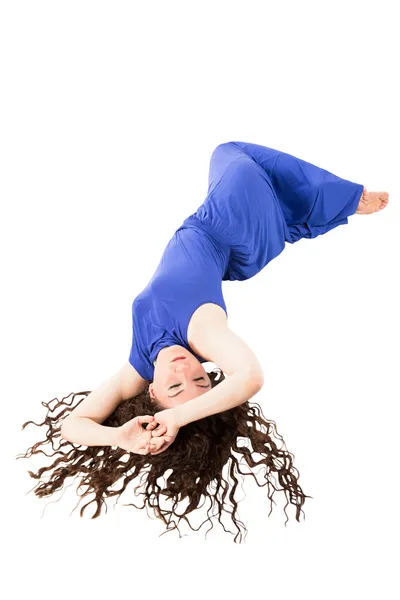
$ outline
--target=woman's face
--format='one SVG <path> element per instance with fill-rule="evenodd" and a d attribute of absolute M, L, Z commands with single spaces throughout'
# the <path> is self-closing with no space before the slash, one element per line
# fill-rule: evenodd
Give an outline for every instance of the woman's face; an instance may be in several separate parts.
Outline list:
<path fill-rule="evenodd" d="M 170 408 L 183 403 L 204 393 L 211 389 L 211 382 L 207 373 L 197 358 L 183 347 L 178 345 L 163 348 L 158 354 L 154 371 L 153 381 L 149 387 L 149 391 L 151 398 L 155 399 L 165 408 Z M 173 360 L 179 357 L 183 359 Z"/>

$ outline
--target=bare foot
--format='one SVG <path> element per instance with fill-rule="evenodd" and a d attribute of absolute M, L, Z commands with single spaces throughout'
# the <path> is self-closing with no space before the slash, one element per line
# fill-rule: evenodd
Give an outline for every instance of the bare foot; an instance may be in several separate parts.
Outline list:
<path fill-rule="evenodd" d="M 371 214 L 380 210 L 381 210 L 387 206 L 389 200 L 389 196 L 388 192 L 368 192 L 365 187 L 355 214 Z"/>

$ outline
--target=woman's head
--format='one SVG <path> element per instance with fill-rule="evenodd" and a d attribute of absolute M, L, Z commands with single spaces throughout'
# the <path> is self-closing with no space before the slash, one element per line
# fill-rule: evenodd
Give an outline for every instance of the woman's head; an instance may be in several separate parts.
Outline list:
<path fill-rule="evenodd" d="M 164 348 L 159 352 L 155 363 L 153 381 L 149 387 L 150 398 L 158 402 L 163 409 L 170 408 L 183 403 L 207 392 L 212 387 L 210 378 L 202 365 L 196 357 L 185 348 L 179 345 L 175 345 Z"/>
<path fill-rule="evenodd" d="M 81 476 L 80 486 L 86 490 L 78 495 L 82 498 L 94 493 L 93 498 L 80 509 L 80 517 L 88 505 L 94 501 L 96 509 L 91 518 L 100 517 L 106 498 L 121 495 L 131 481 L 139 477 L 139 483 L 134 489 L 134 496 L 143 495 L 144 506 L 129 505 L 142 509 L 146 505 L 154 510 L 157 517 L 163 521 L 168 531 L 178 529 L 182 518 L 193 529 L 187 517 L 190 513 L 203 506 L 205 498 L 211 502 L 204 523 L 216 517 L 227 532 L 221 518 L 224 514 L 230 514 L 237 531 L 234 541 L 242 537 L 241 527 L 247 531 L 243 523 L 236 518 L 238 505 L 234 497 L 240 482 L 237 475 L 252 475 L 259 487 L 267 486 L 271 512 L 273 491 L 284 491 L 287 501 L 284 512 L 289 503 L 296 507 L 296 520 L 300 521 L 301 508 L 307 497 L 298 483 L 299 473 L 293 465 L 293 455 L 285 449 L 285 443 L 277 431 L 274 422 L 265 420 L 258 404 L 250 406 L 249 401 L 231 409 L 188 424 L 181 427 L 175 440 L 163 453 L 142 455 L 130 453 L 116 446 L 87 447 L 75 444 L 61 438 L 60 431 L 63 419 L 84 399 L 74 402 L 79 395 L 86 396 L 91 392 L 74 393 L 70 403 L 55 399 L 43 404 L 48 409 L 45 420 L 37 426 L 48 425 L 45 440 L 37 443 L 17 458 L 28 458 L 33 454 L 44 454 L 55 458 L 53 463 L 38 470 L 35 474 L 28 470 L 29 475 L 39 481 L 33 490 L 38 497 L 48 497 L 61 489 L 70 477 Z M 164 407 L 151 399 L 148 388 L 139 395 L 123 402 L 102 424 L 111 427 L 117 427 L 139 415 L 153 415 Z M 219 369 L 208 374 L 212 388 L 224 380 L 224 375 Z M 51 454 L 38 447 L 50 444 L 55 452 Z M 238 458 L 248 466 L 241 472 Z M 283 442 L 280 449 L 276 446 L 274 436 Z M 187 499 L 185 511 L 180 504 Z M 281 487 L 276 487 L 275 474 Z M 33 422 L 28 420 L 22 428 Z M 40 481 L 43 474 L 46 480 Z M 173 504 L 163 506 L 164 502 Z M 58 448 L 56 438 L 60 441 Z"/>

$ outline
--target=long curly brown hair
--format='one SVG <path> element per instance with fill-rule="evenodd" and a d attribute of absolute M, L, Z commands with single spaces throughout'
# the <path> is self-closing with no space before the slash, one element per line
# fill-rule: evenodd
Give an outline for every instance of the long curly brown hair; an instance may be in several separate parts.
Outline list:
<path fill-rule="evenodd" d="M 82 498 L 93 492 L 96 496 L 80 508 L 80 518 L 88 505 L 95 501 L 97 508 L 91 518 L 99 517 L 104 503 L 107 512 L 106 498 L 121 495 L 131 481 L 146 471 L 143 507 L 129 504 L 143 510 L 147 504 L 153 508 L 157 517 L 163 520 L 169 532 L 177 528 L 180 537 L 179 522 L 183 518 L 195 532 L 186 516 L 199 507 L 202 497 L 209 498 L 211 503 L 207 518 L 198 529 L 207 521 L 214 527 L 209 514 L 212 508 L 218 507 L 218 520 L 227 533 L 221 518 L 228 498 L 232 504 L 231 518 L 238 532 L 233 540 L 242 542 L 242 529 L 247 532 L 243 523 L 237 519 L 237 504 L 234 495 L 239 482 L 236 473 L 253 476 L 259 487 L 267 486 L 272 511 L 272 497 L 275 490 L 284 491 L 287 501 L 283 512 L 290 503 L 296 506 L 296 520 L 300 521 L 301 508 L 307 497 L 298 483 L 299 473 L 293 465 L 294 455 L 287 451 L 283 439 L 276 430 L 276 424 L 263 418 L 261 407 L 256 403 L 247 402 L 228 410 L 188 424 L 181 427 L 175 440 L 165 451 L 153 456 L 130 453 L 116 446 L 82 446 L 63 439 L 60 432 L 63 419 L 85 398 L 75 402 L 79 396 L 86 396 L 91 392 L 73 393 L 69 402 L 55 398 L 48 403 L 41 402 L 48 410 L 43 422 L 38 424 L 30 420 L 23 424 L 22 429 L 31 423 L 40 427 L 44 425 L 48 427 L 45 440 L 38 442 L 17 458 L 28 458 L 33 454 L 42 453 L 50 457 L 58 456 L 52 464 L 41 468 L 35 473 L 27 471 L 32 478 L 40 480 L 43 474 L 51 473 L 48 481 L 41 481 L 33 488 L 36 495 L 41 498 L 49 496 L 62 488 L 67 478 L 81 475 L 81 482 L 76 493 Z M 153 415 L 164 408 L 157 401 L 151 400 L 148 387 L 144 392 L 128 400 L 123 401 L 102 424 L 106 426 L 117 427 L 139 415 Z M 241 472 L 238 455 L 245 460 L 250 469 L 265 464 L 264 482 L 260 483 L 252 472 Z M 213 388 L 226 378 L 219 368 L 208 373 Z M 170 511 L 160 507 L 161 494 L 174 502 Z M 188 504 L 182 515 L 176 512 L 179 502 L 188 499 Z M 54 453 L 50 455 L 38 448 L 51 444 Z M 276 474 L 281 488 L 276 488 L 272 481 L 272 473 Z M 272 438 L 272 433 L 283 442 L 280 450 Z M 239 444 L 239 440 L 250 441 L 252 450 L 245 445 Z M 110 489 L 121 479 L 123 485 L 118 489 Z M 227 481 L 221 474 L 227 464 Z M 164 476 L 165 485 L 160 488 L 159 481 Z M 54 443 L 56 438 L 61 438 L 57 449 Z M 87 487 L 82 494 L 77 493 L 80 487 Z M 134 487 L 135 497 L 141 485 Z M 233 480 L 229 490 L 229 475 Z M 173 517 L 178 517 L 178 523 L 174 522 Z M 166 472 L 171 470 L 169 476 L 165 478 Z M 256 452 L 261 458 L 255 458 Z"/>

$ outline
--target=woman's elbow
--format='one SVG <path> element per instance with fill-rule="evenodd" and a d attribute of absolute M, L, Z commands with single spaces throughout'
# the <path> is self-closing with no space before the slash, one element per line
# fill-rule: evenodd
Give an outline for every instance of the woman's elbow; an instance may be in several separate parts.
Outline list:
<path fill-rule="evenodd" d="M 264 384 L 264 374 L 262 370 L 258 369 L 253 369 L 255 370 L 250 370 L 247 375 L 247 380 L 251 383 L 257 393 L 263 386 Z"/>

